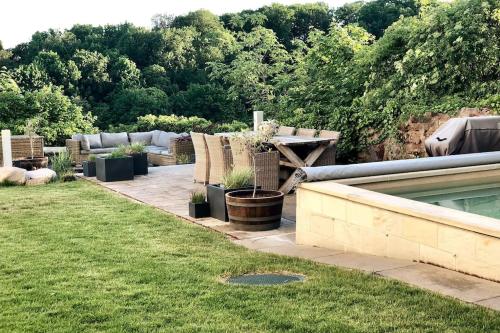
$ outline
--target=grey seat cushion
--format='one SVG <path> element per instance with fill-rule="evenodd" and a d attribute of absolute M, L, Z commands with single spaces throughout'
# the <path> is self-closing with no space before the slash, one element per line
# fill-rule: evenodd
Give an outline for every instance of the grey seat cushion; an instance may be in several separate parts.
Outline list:
<path fill-rule="evenodd" d="M 129 133 L 130 143 L 140 143 L 146 145 L 151 145 L 152 138 L 153 136 L 153 132 L 136 132 L 134 133 Z"/>
<path fill-rule="evenodd" d="M 145 147 L 145 151 L 149 153 L 158 153 L 158 154 L 163 150 L 165 150 L 165 147 L 161 147 L 152 145 Z"/>
<path fill-rule="evenodd" d="M 101 135 L 102 147 L 105 148 L 116 147 L 120 145 L 129 145 L 128 135 L 125 131 L 120 133 L 101 133 Z"/>
<path fill-rule="evenodd" d="M 100 148 L 104 147 L 102 145 L 101 138 L 100 134 L 85 134 L 83 135 L 83 139 L 81 142 L 81 146 L 83 150 L 95 149 L 96 148 Z"/>
<path fill-rule="evenodd" d="M 97 148 L 86 150 L 81 150 L 81 153 L 84 154 L 101 154 L 110 153 L 118 149 L 117 147 L 113 147 L 109 148 Z"/>

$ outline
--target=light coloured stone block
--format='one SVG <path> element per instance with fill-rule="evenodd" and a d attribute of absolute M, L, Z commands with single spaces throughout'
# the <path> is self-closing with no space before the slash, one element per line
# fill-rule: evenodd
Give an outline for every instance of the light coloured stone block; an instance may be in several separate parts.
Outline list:
<path fill-rule="evenodd" d="M 372 227 L 374 218 L 374 209 L 370 206 L 356 203 L 352 202 L 348 202 L 347 207 L 347 216 L 346 221 L 353 224 L 366 227 Z"/>
<path fill-rule="evenodd" d="M 424 220 L 407 216 L 402 221 L 402 232 L 401 236 L 406 239 L 420 243 L 428 246 L 437 248 L 437 234 L 438 226 L 436 223 L 428 222 Z"/>
<path fill-rule="evenodd" d="M 360 243 L 361 247 L 361 252 L 374 255 L 381 256 L 385 256 L 387 252 L 387 235 L 372 228 L 365 228 L 361 227 L 360 230 L 361 239 Z"/>
<path fill-rule="evenodd" d="M 456 270 L 462 272 L 479 276 L 487 278 L 496 281 L 500 282 L 500 265 L 492 265 L 486 262 L 482 261 L 478 259 L 467 257 L 462 257 L 458 256 L 456 260 Z"/>
<path fill-rule="evenodd" d="M 402 235 L 403 226 L 402 222 L 407 216 L 393 212 L 381 209 L 376 209 L 374 213 L 374 217 L 372 223 L 373 223 L 373 227 L 385 232 L 390 235 Z"/>
<path fill-rule="evenodd" d="M 311 216 L 310 225 L 310 231 L 313 233 L 320 235 L 324 237 L 333 237 L 334 229 L 334 220 L 331 219 L 324 216 L 317 215 L 313 215 Z"/>
<path fill-rule="evenodd" d="M 400 259 L 417 260 L 420 258 L 420 247 L 419 243 L 415 242 L 396 236 L 389 235 L 387 239 L 387 249 L 386 256 Z"/>
<path fill-rule="evenodd" d="M 424 245 L 420 245 L 420 260 L 426 263 L 434 264 L 440 266 L 455 270 L 456 268 L 456 258 L 454 254 L 441 250 L 431 247 Z"/>
<path fill-rule="evenodd" d="M 476 234 L 465 230 L 447 226 L 441 224 L 438 228 L 438 248 L 445 251 L 453 253 L 457 255 L 463 255 L 471 257 L 474 257 L 475 253 Z"/>
<path fill-rule="evenodd" d="M 335 222 L 334 227 L 334 231 L 333 242 L 338 246 L 342 245 L 346 251 L 361 252 L 361 229 L 358 225 L 352 224 L 348 222 L 339 220 Z"/>
<path fill-rule="evenodd" d="M 322 201 L 322 213 L 326 216 L 345 221 L 347 218 L 347 201 L 343 199 L 331 196 L 323 195 Z"/>
<path fill-rule="evenodd" d="M 491 263 L 493 265 L 500 265 L 500 239 L 484 235 L 478 235 L 476 241 L 476 250 L 475 257 L 480 260 Z"/>

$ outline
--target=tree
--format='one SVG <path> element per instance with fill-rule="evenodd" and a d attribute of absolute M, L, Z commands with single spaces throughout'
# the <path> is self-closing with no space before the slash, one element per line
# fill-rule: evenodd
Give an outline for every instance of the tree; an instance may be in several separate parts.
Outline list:
<path fill-rule="evenodd" d="M 53 51 L 42 51 L 34 58 L 33 63 L 46 73 L 50 82 L 51 83 L 58 86 L 63 86 L 66 93 L 71 94 L 76 93 L 75 89 L 79 79 L 81 78 L 81 73 L 74 62 L 70 60 L 66 63 L 64 63 L 58 54 Z"/>
<path fill-rule="evenodd" d="M 120 88 L 129 88 L 136 87 L 140 86 L 141 77 L 141 73 L 134 62 L 129 59 L 125 56 L 119 56 L 116 60 L 112 61 L 110 71 L 110 76 L 112 81 Z"/>
<path fill-rule="evenodd" d="M 167 95 L 162 91 L 156 88 L 129 88 L 118 91 L 112 98 L 111 103 L 110 113 L 101 115 L 105 123 L 110 124 L 130 124 L 135 122 L 139 116 L 143 116 L 149 114 L 158 115 L 163 114 L 167 114 L 169 109 L 169 101 Z"/>
<path fill-rule="evenodd" d="M 155 87 L 165 92 L 172 92 L 171 82 L 168 76 L 165 68 L 157 64 L 154 64 L 143 69 L 142 72 L 143 79 L 145 83 L 145 86 L 150 87 Z"/>
<path fill-rule="evenodd" d="M 81 79 L 79 82 L 79 87 L 82 94 L 86 97 L 96 100 L 102 99 L 107 91 L 110 81 L 111 81 L 108 72 L 108 68 L 109 58 L 106 56 L 96 51 L 80 50 L 76 51 L 72 59 L 81 73 Z"/>

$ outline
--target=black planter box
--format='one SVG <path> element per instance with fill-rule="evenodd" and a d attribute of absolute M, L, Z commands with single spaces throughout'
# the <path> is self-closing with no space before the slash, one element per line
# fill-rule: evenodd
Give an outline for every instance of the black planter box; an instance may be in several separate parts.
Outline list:
<path fill-rule="evenodd" d="M 148 174 L 148 166 L 147 153 L 135 153 L 137 154 L 133 154 L 129 155 L 133 158 L 133 163 L 134 175 L 144 175 Z"/>
<path fill-rule="evenodd" d="M 83 167 L 83 173 L 85 177 L 95 177 L 96 175 L 96 162 L 94 161 L 83 161 L 82 165 Z"/>
<path fill-rule="evenodd" d="M 219 185 L 207 185 L 207 200 L 209 204 L 210 208 L 210 216 L 219 220 L 228 222 L 229 221 L 226 204 L 225 194 L 234 191 L 238 190 L 253 189 L 253 186 L 246 187 L 242 188 L 232 189 L 227 189 L 223 188 Z"/>
<path fill-rule="evenodd" d="M 133 162 L 133 158 L 129 156 L 125 157 L 117 158 L 102 158 L 100 157 L 96 158 L 96 175 L 98 180 L 106 182 L 118 181 L 129 180 L 133 180 L 134 176 Z"/>
<path fill-rule="evenodd" d="M 209 217 L 210 215 L 210 207 L 208 203 L 207 202 L 201 203 L 195 203 L 189 202 L 189 216 L 195 218 L 200 218 Z"/>

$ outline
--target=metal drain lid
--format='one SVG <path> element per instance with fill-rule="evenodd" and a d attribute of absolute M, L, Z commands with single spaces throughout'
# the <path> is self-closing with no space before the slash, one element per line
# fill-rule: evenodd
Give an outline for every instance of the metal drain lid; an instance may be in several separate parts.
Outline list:
<path fill-rule="evenodd" d="M 284 284 L 294 282 L 299 282 L 304 281 L 305 277 L 300 275 L 282 274 L 247 274 L 245 275 L 235 276 L 227 279 L 226 282 L 231 284 L 254 285 L 271 285 Z"/>

